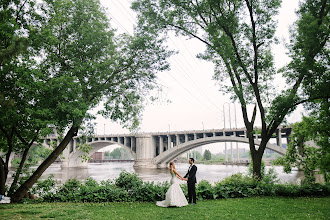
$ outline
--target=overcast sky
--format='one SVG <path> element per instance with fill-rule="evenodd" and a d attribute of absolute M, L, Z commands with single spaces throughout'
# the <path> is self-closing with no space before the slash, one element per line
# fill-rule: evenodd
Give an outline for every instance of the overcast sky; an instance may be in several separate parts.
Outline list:
<path fill-rule="evenodd" d="M 160 100 L 154 103 L 150 103 L 146 105 L 139 132 L 176 131 L 189 130 L 216 129 L 224 127 L 224 116 L 223 107 L 225 107 L 226 128 L 229 128 L 229 104 L 223 103 L 230 103 L 229 96 L 225 95 L 218 91 L 218 87 L 216 83 L 212 78 L 213 74 L 213 64 L 195 58 L 196 54 L 204 51 L 204 45 L 197 40 L 188 40 L 182 37 L 176 37 L 172 34 L 168 41 L 168 46 L 180 52 L 170 58 L 171 70 L 164 72 L 158 74 L 158 83 L 164 87 L 162 92 L 155 90 L 152 94 L 158 94 Z M 282 44 L 274 46 L 273 51 L 277 68 L 283 67 L 289 60 L 286 54 L 286 50 L 284 46 L 284 42 L 288 42 L 288 30 L 290 25 L 296 20 L 296 16 L 294 12 L 298 7 L 298 0 L 283 0 L 282 6 L 278 19 L 278 26 L 277 35 Z M 107 12 L 111 20 L 112 27 L 116 28 L 118 33 L 133 33 L 133 26 L 136 21 L 134 12 L 130 8 L 131 0 L 101 0 L 102 5 L 107 8 Z M 99 116 L 96 121 L 98 123 L 96 132 L 97 134 L 128 133 L 127 129 L 122 129 L 120 125 L 112 122 Z M 230 104 L 231 116 L 231 126 L 244 127 L 239 104 Z M 295 122 L 301 119 L 301 107 L 299 110 L 293 113 L 288 119 L 289 122 Z M 214 153 L 222 151 L 222 144 L 206 146 Z M 282 84 L 283 80 L 277 79 L 276 84 Z M 236 124 L 235 121 L 235 106 L 236 108 Z M 251 106 L 250 113 L 253 111 Z M 166 100 L 170 100 L 169 104 Z"/>

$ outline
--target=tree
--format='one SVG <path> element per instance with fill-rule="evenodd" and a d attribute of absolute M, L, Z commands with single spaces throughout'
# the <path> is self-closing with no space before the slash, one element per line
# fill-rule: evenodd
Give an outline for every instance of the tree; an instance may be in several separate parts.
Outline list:
<path fill-rule="evenodd" d="M 291 113 L 299 104 L 321 98 L 330 98 L 329 92 L 321 94 L 311 92 L 324 87 L 329 77 L 329 52 L 327 48 L 329 37 L 329 0 L 308 0 L 301 4 L 298 13 L 299 18 L 292 33 L 291 53 L 292 61 L 286 68 L 282 69 L 283 76 L 287 78 L 288 85 L 284 90 L 277 94 L 273 86 L 274 78 L 277 73 L 274 66 L 273 55 L 271 51 L 272 44 L 277 41 L 274 36 L 276 29 L 276 22 L 273 18 L 277 15 L 280 7 L 281 0 L 266 1 L 236 0 L 228 1 L 224 0 L 192 1 L 136 0 L 131 7 L 138 13 L 140 29 L 146 32 L 157 33 L 161 36 L 166 35 L 171 30 L 175 31 L 177 35 L 185 36 L 198 39 L 206 45 L 206 51 L 197 57 L 213 62 L 215 66 L 214 79 L 220 82 L 221 90 L 231 94 L 231 98 L 240 102 L 244 122 L 246 130 L 253 163 L 253 174 L 257 179 L 261 179 L 261 160 L 268 141 L 287 115 Z M 253 135 L 254 131 L 257 108 L 260 114 L 261 128 L 261 142 L 259 149 L 255 147 Z M 247 109 L 248 103 L 255 106 L 250 118 Z M 311 85 L 308 90 L 303 90 L 304 85 Z M 316 73 L 317 77 L 311 77 Z"/>
<path fill-rule="evenodd" d="M 284 166 L 284 172 L 290 173 L 293 166 L 303 170 L 305 178 L 303 182 L 310 183 L 315 182 L 315 170 L 319 170 L 327 183 L 329 181 L 330 165 L 329 166 L 330 156 L 330 139 L 329 141 L 330 122 L 329 101 L 321 104 L 322 108 L 317 111 L 314 110 L 309 117 L 303 117 L 302 121 L 294 125 L 293 130 L 287 150 L 286 155 L 282 158 L 277 159 L 276 163 Z M 311 140 L 315 145 L 311 145 Z"/>
<path fill-rule="evenodd" d="M 203 156 L 204 159 L 207 160 L 211 160 L 212 155 L 210 151 L 209 150 L 205 150 Z"/>
<path fill-rule="evenodd" d="M 110 157 L 113 159 L 121 159 L 125 160 L 130 159 L 132 158 L 130 154 L 125 148 L 119 147 L 120 148 L 116 148 L 110 153 Z"/>
<path fill-rule="evenodd" d="M 105 151 L 104 154 L 105 157 L 110 157 L 110 153 L 112 152 L 109 151 Z"/>
<path fill-rule="evenodd" d="M 115 148 L 110 154 L 111 158 L 116 159 L 120 159 L 121 157 L 121 148 Z"/>
<path fill-rule="evenodd" d="M 155 72 L 165 70 L 169 65 L 164 60 L 169 54 L 161 45 L 161 41 L 148 34 L 136 32 L 134 36 L 124 34 L 117 37 L 109 25 L 109 20 L 106 16 L 103 9 L 97 0 L 78 1 L 74 0 L 60 0 L 58 1 L 44 1 L 39 4 L 31 4 L 31 8 L 39 6 L 35 17 L 23 13 L 22 17 L 31 19 L 32 31 L 26 29 L 29 45 L 25 53 L 17 54 L 1 64 L 0 72 L 1 76 L 1 130 L 1 150 L 6 157 L 5 163 L 1 157 L 0 170 L 1 178 L 0 193 L 4 194 L 6 177 L 8 173 L 8 159 L 11 153 L 24 151 L 27 155 L 32 144 L 40 138 L 52 133 L 54 128 L 61 134 L 61 141 L 30 177 L 11 195 L 12 203 L 20 200 L 44 172 L 60 155 L 67 145 L 71 141 L 93 116 L 88 112 L 100 102 L 104 101 L 104 109 L 98 113 L 115 121 L 119 121 L 125 126 L 131 129 L 137 128 L 146 95 L 155 85 Z M 19 1 L 15 1 L 19 6 L 13 8 L 12 16 L 17 14 L 20 9 Z"/>
<path fill-rule="evenodd" d="M 38 45 L 35 40 L 38 34 L 36 29 L 39 24 L 38 19 L 40 18 L 36 13 L 35 1 L 9 1 L 1 1 L 0 17 L 1 21 L 0 42 L 0 78 L 1 82 L 0 95 L 0 116 L 0 135 L 1 143 L 0 148 L 2 153 L 5 157 L 0 159 L 0 194 L 5 194 L 5 184 L 7 177 L 9 160 L 12 153 L 22 154 L 22 158 L 13 181 L 12 185 L 16 183 L 33 141 L 37 141 L 36 131 L 40 130 L 39 123 L 32 120 L 36 119 L 35 115 L 27 114 L 31 109 L 31 106 L 40 107 L 36 103 L 37 97 L 34 99 L 30 98 L 32 93 L 21 85 L 22 81 L 17 80 L 24 77 L 24 81 L 31 82 L 32 74 L 31 69 L 27 68 L 28 65 L 33 65 L 35 63 L 27 62 L 26 57 L 34 53 L 29 49 L 37 49 Z M 33 114 L 38 114 L 36 110 Z M 36 85 L 29 85 L 33 87 Z"/>

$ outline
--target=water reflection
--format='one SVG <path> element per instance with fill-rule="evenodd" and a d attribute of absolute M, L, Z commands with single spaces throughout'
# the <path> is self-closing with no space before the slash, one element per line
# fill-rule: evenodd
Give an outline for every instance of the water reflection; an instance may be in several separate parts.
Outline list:
<path fill-rule="evenodd" d="M 94 179 L 99 182 L 103 180 L 112 180 L 118 177 L 121 171 L 125 170 L 131 172 L 137 173 L 140 178 L 144 181 L 151 181 L 158 182 L 169 181 L 170 177 L 168 169 L 158 169 L 136 168 L 133 167 L 133 162 L 110 162 L 106 163 L 91 163 L 85 168 L 61 168 L 59 164 L 52 164 L 45 172 L 40 179 L 46 179 L 50 174 L 54 174 L 54 177 L 60 184 L 66 182 L 67 180 L 75 178 L 80 180 L 84 180 L 89 177 Z M 197 175 L 197 180 L 199 181 L 203 179 L 213 183 L 221 180 L 236 173 L 248 174 L 248 167 L 244 166 L 226 165 L 210 165 L 196 164 L 198 168 Z M 275 171 L 277 172 L 281 182 L 291 182 L 296 183 L 301 181 L 303 177 L 303 173 L 297 169 L 293 170 L 291 174 L 284 173 L 282 167 L 275 167 Z M 189 165 L 188 163 L 176 163 L 176 169 L 181 175 L 185 175 L 188 169 Z M 266 170 L 270 168 L 267 165 Z"/>

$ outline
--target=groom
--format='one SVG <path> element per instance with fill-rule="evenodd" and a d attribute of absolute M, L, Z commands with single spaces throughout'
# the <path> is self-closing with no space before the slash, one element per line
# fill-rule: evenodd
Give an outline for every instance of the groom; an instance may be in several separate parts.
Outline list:
<path fill-rule="evenodd" d="M 193 204 L 195 205 L 196 204 L 196 200 L 195 183 L 197 182 L 196 180 L 196 176 L 197 168 L 195 164 L 194 166 L 194 158 L 190 158 L 189 161 L 190 166 L 187 173 L 184 177 L 183 179 L 187 181 L 188 187 L 188 191 L 189 203 L 191 203 L 193 199 Z"/>

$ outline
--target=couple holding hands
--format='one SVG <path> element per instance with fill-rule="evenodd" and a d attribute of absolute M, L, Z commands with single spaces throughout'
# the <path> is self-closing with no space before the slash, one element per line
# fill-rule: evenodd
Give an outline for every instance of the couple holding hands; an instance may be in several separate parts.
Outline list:
<path fill-rule="evenodd" d="M 183 177 L 176 171 L 174 162 L 170 162 L 170 168 L 169 166 L 171 177 L 170 184 L 171 184 L 166 194 L 165 200 L 161 201 L 157 201 L 156 204 L 157 206 L 166 207 L 172 206 L 179 207 L 180 207 L 188 205 L 188 203 L 184 194 L 179 184 L 178 179 L 187 181 L 188 189 L 188 193 L 189 203 L 193 205 L 196 204 L 196 193 L 195 191 L 196 177 L 197 168 L 194 164 L 194 159 L 190 157 L 189 162 L 190 166 L 186 175 Z"/>

